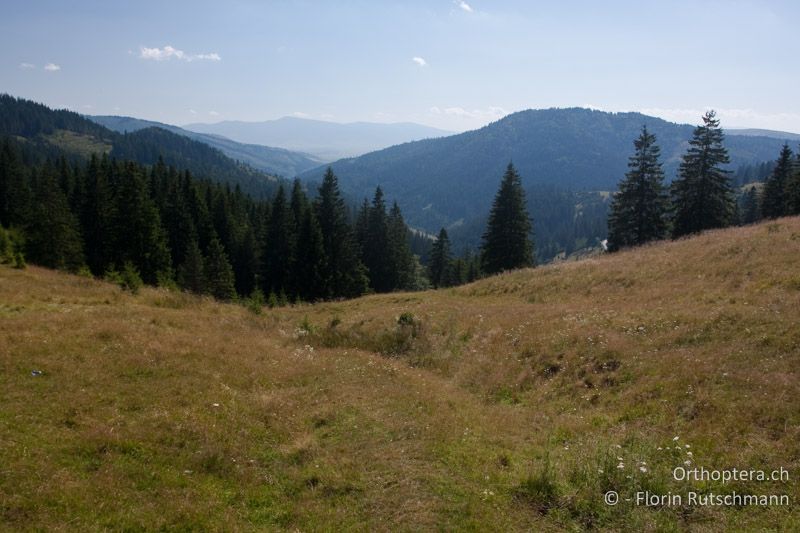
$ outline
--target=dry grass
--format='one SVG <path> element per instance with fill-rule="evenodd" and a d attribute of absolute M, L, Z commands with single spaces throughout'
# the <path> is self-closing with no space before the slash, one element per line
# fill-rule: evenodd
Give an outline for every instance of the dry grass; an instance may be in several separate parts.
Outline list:
<path fill-rule="evenodd" d="M 358 300 L 251 313 L 243 308 L 150 288 L 133 297 L 108 284 L 34 268 L 22 272 L 0 266 L 0 521 L 6 529 L 185 529 L 414 530 L 427 529 L 536 530 L 587 529 L 650 530 L 799 529 L 800 521 L 791 508 L 652 508 L 603 505 L 603 492 L 715 490 L 789 494 L 795 505 L 800 444 L 800 223 L 796 218 L 656 245 L 631 252 L 494 277 L 459 289 L 366 297 Z M 671 469 L 688 460 L 708 468 L 788 468 L 790 483 L 693 484 L 671 480 Z"/>

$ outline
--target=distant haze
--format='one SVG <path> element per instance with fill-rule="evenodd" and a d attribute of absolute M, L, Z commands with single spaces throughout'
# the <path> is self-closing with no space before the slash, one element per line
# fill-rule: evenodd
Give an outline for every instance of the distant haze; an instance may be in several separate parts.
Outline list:
<path fill-rule="evenodd" d="M 357 122 L 345 124 L 294 117 L 285 117 L 275 120 L 259 122 L 225 121 L 210 124 L 206 123 L 186 124 L 185 129 L 200 133 L 220 135 L 239 142 L 277 147 L 290 150 L 309 153 L 328 161 L 361 155 L 373 151 L 407 142 L 450 135 L 452 132 L 413 123 L 395 123 L 391 124 L 364 122 Z"/>

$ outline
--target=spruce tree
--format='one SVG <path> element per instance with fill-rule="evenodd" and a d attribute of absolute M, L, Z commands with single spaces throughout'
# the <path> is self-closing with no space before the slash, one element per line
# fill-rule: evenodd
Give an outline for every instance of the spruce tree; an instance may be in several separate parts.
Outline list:
<path fill-rule="evenodd" d="M 273 201 L 263 256 L 264 267 L 262 287 L 265 294 L 272 292 L 277 294 L 281 291 L 293 292 L 293 270 L 296 239 L 293 214 L 287 204 L 284 190 L 281 184 Z"/>
<path fill-rule="evenodd" d="M 764 217 L 772 219 L 784 216 L 788 213 L 790 201 L 787 194 L 792 177 L 793 171 L 793 154 L 788 144 L 784 144 L 781 151 L 773 171 L 765 182 L 762 197 L 762 201 L 761 210 Z"/>
<path fill-rule="evenodd" d="M 533 242 L 531 237 L 532 225 L 526 209 L 525 193 L 519 175 L 513 165 L 509 163 L 492 206 L 486 231 L 483 235 L 482 256 L 482 264 L 486 273 L 492 274 L 512 269 L 534 266 Z"/>
<path fill-rule="evenodd" d="M 325 269 L 326 265 L 322 234 L 313 210 L 307 207 L 304 211 L 298 233 L 296 260 L 296 272 L 298 283 L 298 297 L 305 301 L 314 301 L 326 297 L 325 276 Z"/>
<path fill-rule="evenodd" d="M 608 245 L 610 252 L 625 247 L 640 245 L 650 241 L 663 238 L 667 232 L 666 217 L 668 199 L 663 184 L 664 175 L 659 160 L 660 151 L 655 138 L 644 126 L 640 135 L 634 142 L 635 151 L 628 161 L 629 170 L 626 174 L 612 200 L 608 221 Z"/>
<path fill-rule="evenodd" d="M 362 251 L 363 264 L 366 266 L 371 288 L 377 292 L 387 292 L 393 289 L 392 280 L 392 267 L 389 246 L 388 222 L 383 193 L 380 187 L 377 186 L 372 204 L 368 210 L 366 233 Z"/>
<path fill-rule="evenodd" d="M 448 286 L 451 279 L 452 259 L 448 235 L 445 228 L 441 228 L 438 237 L 431 246 L 430 258 L 428 272 L 429 278 L 431 283 L 434 288 L 438 288 Z"/>
<path fill-rule="evenodd" d="M 84 178 L 85 190 L 78 215 L 80 222 L 84 239 L 87 266 L 94 275 L 98 276 L 103 274 L 112 263 L 112 252 L 114 244 L 111 226 L 113 222 L 114 209 L 113 194 L 108 179 L 108 169 L 102 167 L 99 159 L 93 155 L 90 160 Z"/>
<path fill-rule="evenodd" d="M 200 294 L 204 293 L 206 289 L 206 285 L 204 269 L 204 259 L 196 240 L 194 239 L 189 242 L 183 256 L 185 261 L 178 267 L 178 283 L 180 287 L 196 294 Z"/>
<path fill-rule="evenodd" d="M 147 182 L 142 174 L 142 169 L 134 163 L 125 163 L 115 201 L 113 224 L 115 251 L 114 257 L 116 265 L 120 267 L 129 261 L 136 267 L 145 283 L 156 284 L 160 276 L 169 275 L 172 263 L 166 235 L 156 206 L 150 197 Z"/>
<path fill-rule="evenodd" d="M 19 152 L 9 139 L 4 139 L 3 144 L 0 148 L 0 225 L 7 227 L 22 227 L 30 218 L 33 207 L 33 194 L 29 181 L 30 170 L 24 167 Z"/>
<path fill-rule="evenodd" d="M 390 284 L 393 290 L 402 290 L 411 288 L 414 282 L 416 267 L 409 243 L 409 231 L 397 202 L 394 202 L 388 216 L 388 229 L 390 276 Z"/>
<path fill-rule="evenodd" d="M 34 182 L 34 200 L 30 218 L 24 226 L 26 250 L 25 257 L 32 262 L 46 267 L 76 271 L 84 264 L 82 244 L 78 223 L 70 208 L 65 194 L 59 185 L 55 169 L 47 164 L 39 173 Z"/>
<path fill-rule="evenodd" d="M 324 255 L 326 259 L 323 274 L 328 292 L 327 296 L 334 298 L 359 296 L 366 291 L 368 284 L 366 270 L 359 257 L 358 246 L 347 220 L 347 210 L 338 186 L 338 180 L 329 166 L 324 176 L 315 205 L 315 209 L 322 236 Z"/>
<path fill-rule="evenodd" d="M 234 285 L 234 273 L 227 255 L 221 242 L 218 238 L 213 237 L 208 247 L 207 256 L 205 263 L 205 279 L 206 291 L 215 298 L 221 300 L 228 300 L 233 299 L 236 295 Z"/>
<path fill-rule="evenodd" d="M 739 210 L 741 219 L 740 220 L 741 224 L 745 225 L 754 223 L 761 219 L 761 212 L 759 204 L 759 198 L 755 186 L 750 186 L 742 195 L 741 197 Z"/>
<path fill-rule="evenodd" d="M 719 166 L 729 163 L 728 151 L 723 146 L 724 136 L 714 111 L 709 111 L 703 117 L 703 124 L 695 128 L 688 151 L 683 157 L 679 170 L 679 177 L 672 183 L 673 239 L 704 230 L 728 226 L 732 222 L 735 206 L 727 172 Z"/>
<path fill-rule="evenodd" d="M 791 216 L 800 215 L 800 149 L 799 147 L 793 170 L 785 185 L 786 209 L 786 215 Z"/>

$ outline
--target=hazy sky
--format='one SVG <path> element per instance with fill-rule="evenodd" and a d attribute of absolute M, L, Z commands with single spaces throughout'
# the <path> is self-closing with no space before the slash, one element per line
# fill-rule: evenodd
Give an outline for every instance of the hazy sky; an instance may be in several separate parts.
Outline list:
<path fill-rule="evenodd" d="M 725 1 L 681 0 L 657 1 L 494 1 L 484 0 L 378 1 L 118 1 L 69 1 L 4 0 L 0 24 L 0 91 L 89 114 L 121 114 L 179 124 L 225 120 L 261 120 L 293 115 L 336 121 L 417 122 L 457 131 L 475 128 L 513 111 L 529 108 L 583 106 L 615 111 L 636 110 L 681 122 L 696 123 L 705 108 L 716 107 L 725 127 L 765 127 L 800 132 L 800 4 L 797 0 Z"/>

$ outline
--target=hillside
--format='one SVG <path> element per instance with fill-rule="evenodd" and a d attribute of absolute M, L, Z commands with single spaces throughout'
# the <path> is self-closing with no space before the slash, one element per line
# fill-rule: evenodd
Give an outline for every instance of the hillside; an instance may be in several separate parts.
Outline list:
<path fill-rule="evenodd" d="M 324 161 L 304 153 L 254 144 L 245 144 L 236 142 L 221 136 L 192 132 L 176 126 L 131 117 L 117 116 L 88 116 L 89 119 L 119 133 L 133 132 L 152 127 L 164 129 L 171 132 L 203 143 L 220 150 L 227 156 L 268 174 L 290 178 L 295 176 L 302 172 L 321 165 Z"/>
<path fill-rule="evenodd" d="M 595 529 L 652 531 L 799 530 L 800 522 L 792 507 L 635 507 L 624 499 L 616 506 L 603 505 L 603 493 L 612 489 L 629 498 L 634 491 L 786 494 L 797 502 L 800 443 L 800 276 L 788 266 L 800 262 L 800 218 L 742 227 L 578 262 L 509 273 L 452 290 L 372 296 L 351 301 L 269 310 L 258 316 L 240 307 L 150 288 L 134 297 L 109 284 L 36 268 L 19 271 L 0 265 L 0 462 L 0 514 L 7 529 L 386 530 L 470 530 L 543 531 Z M 679 482 L 672 479 L 673 468 L 674 467 L 789 469 L 790 482 Z"/>
<path fill-rule="evenodd" d="M 130 159 L 145 165 L 153 165 L 161 158 L 166 164 L 181 170 L 188 170 L 197 177 L 241 187 L 243 191 L 258 197 L 271 197 L 279 183 L 275 177 L 234 161 L 217 149 L 206 144 L 159 128 L 148 128 L 123 134 L 113 131 L 78 114 L 67 110 L 55 110 L 31 101 L 0 93 L 0 137 L 9 136 L 25 142 L 35 156 L 55 158 L 64 155 L 85 159 L 93 153 L 104 153 L 116 159 Z"/>
<path fill-rule="evenodd" d="M 366 195 L 379 184 L 389 198 L 397 200 L 411 224 L 432 232 L 463 219 L 467 222 L 475 216 L 485 216 L 505 167 L 511 159 L 522 176 L 526 188 L 536 185 L 554 185 L 564 189 L 581 189 L 597 191 L 613 191 L 626 171 L 634 140 L 644 124 L 656 135 L 668 178 L 673 176 L 693 130 L 692 126 L 675 124 L 637 113 L 612 113 L 575 108 L 520 111 L 482 128 L 458 135 L 409 143 L 331 164 L 342 185 L 356 195 Z M 765 137 L 733 135 L 725 139 L 731 158 L 731 168 L 775 159 L 784 141 Z M 304 173 L 305 178 L 318 180 L 325 168 Z"/>
<path fill-rule="evenodd" d="M 327 161 L 364 154 L 368 152 L 411 141 L 452 135 L 451 132 L 413 123 L 394 123 L 390 124 L 363 122 L 340 123 L 295 117 L 283 117 L 279 119 L 259 122 L 227 121 L 211 124 L 200 123 L 184 125 L 185 129 L 201 133 L 220 135 L 239 142 L 275 146 L 290 150 L 310 153 Z"/>

